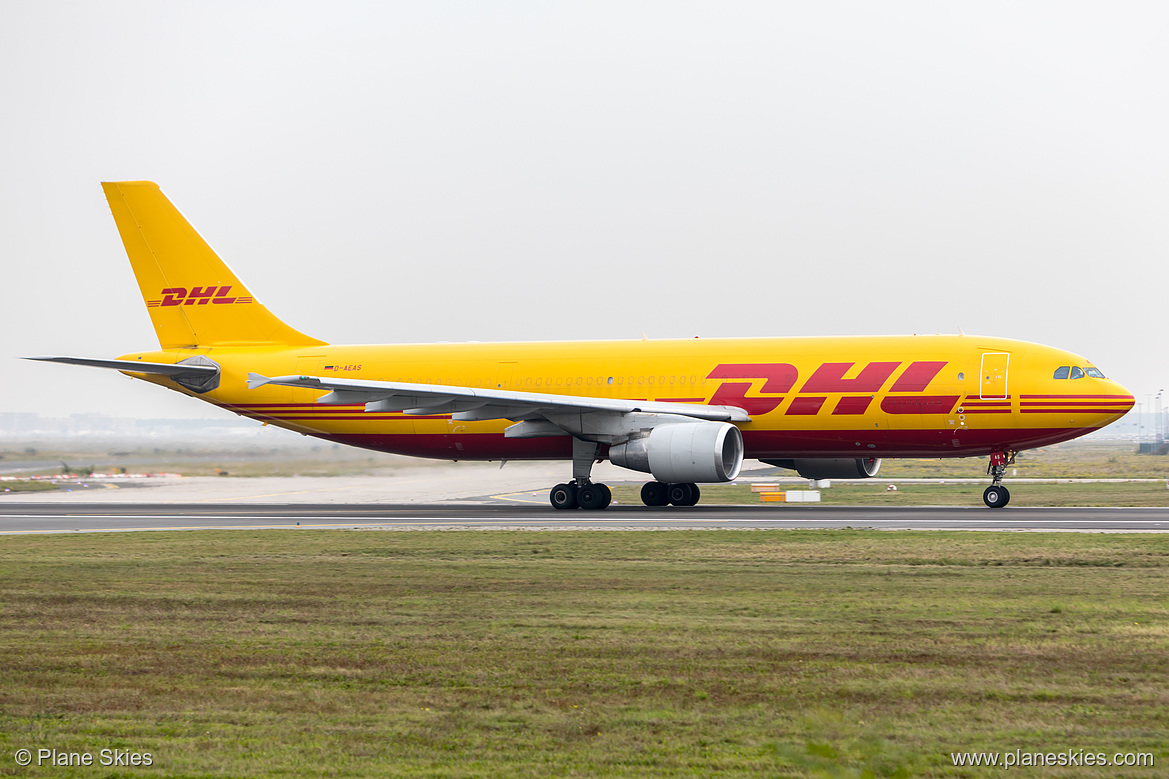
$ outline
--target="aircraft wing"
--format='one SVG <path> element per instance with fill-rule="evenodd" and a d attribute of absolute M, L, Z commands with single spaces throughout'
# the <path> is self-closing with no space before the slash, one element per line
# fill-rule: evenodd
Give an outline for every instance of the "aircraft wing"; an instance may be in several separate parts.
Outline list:
<path fill-rule="evenodd" d="M 136 373 L 165 375 L 172 376 L 202 374 L 209 375 L 218 373 L 219 368 L 213 365 L 207 365 L 184 363 L 160 363 L 124 360 L 111 360 L 58 356 L 34 356 L 22 358 L 27 360 L 45 361 L 93 367 L 107 368 Z"/>
<path fill-rule="evenodd" d="M 523 420 L 548 420 L 565 431 L 576 430 L 577 424 L 564 425 L 559 422 L 566 417 L 597 412 L 612 416 L 639 415 L 663 415 L 724 422 L 749 422 L 751 417 L 740 407 L 632 400 L 524 392 L 484 388 L 381 381 L 349 380 L 308 376 L 285 376 L 270 378 L 250 372 L 248 385 L 251 390 L 267 384 L 331 391 L 316 401 L 323 404 L 345 404 L 364 403 L 366 412 L 400 412 L 410 415 L 450 414 L 457 421 L 478 421 L 496 419 Z"/>

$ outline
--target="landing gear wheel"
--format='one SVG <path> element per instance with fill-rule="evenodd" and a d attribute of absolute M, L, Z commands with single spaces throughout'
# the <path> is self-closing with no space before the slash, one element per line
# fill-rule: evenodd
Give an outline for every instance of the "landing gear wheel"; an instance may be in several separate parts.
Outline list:
<path fill-rule="evenodd" d="M 556 509 L 560 509 L 564 510 L 577 508 L 578 504 L 578 489 L 575 485 L 562 483 L 557 485 L 550 491 L 549 498 L 551 505 Z"/>
<path fill-rule="evenodd" d="M 1000 485 L 987 487 L 984 492 L 983 499 L 985 504 L 991 508 L 1001 508 L 1006 506 L 1010 499 L 1010 494 L 1006 487 Z"/>
<path fill-rule="evenodd" d="M 691 506 L 697 503 L 699 492 L 697 485 L 688 483 L 668 484 L 667 493 L 669 503 L 675 506 Z"/>
<path fill-rule="evenodd" d="M 646 506 L 657 507 L 668 505 L 669 499 L 667 492 L 668 485 L 658 481 L 655 481 L 644 484 L 641 491 L 641 499 Z"/>
<path fill-rule="evenodd" d="M 578 489 L 577 494 L 577 501 L 580 508 L 587 510 L 600 510 L 605 508 L 610 504 L 612 497 L 611 491 L 605 484 L 588 484 Z"/>

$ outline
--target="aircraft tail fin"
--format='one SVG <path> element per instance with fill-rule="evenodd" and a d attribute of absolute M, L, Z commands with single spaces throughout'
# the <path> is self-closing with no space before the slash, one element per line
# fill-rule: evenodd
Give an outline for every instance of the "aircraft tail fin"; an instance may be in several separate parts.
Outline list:
<path fill-rule="evenodd" d="M 104 191 L 161 345 L 165 349 L 205 345 L 321 345 L 325 344 L 290 327 L 261 305 L 153 182 L 103 182 Z"/>

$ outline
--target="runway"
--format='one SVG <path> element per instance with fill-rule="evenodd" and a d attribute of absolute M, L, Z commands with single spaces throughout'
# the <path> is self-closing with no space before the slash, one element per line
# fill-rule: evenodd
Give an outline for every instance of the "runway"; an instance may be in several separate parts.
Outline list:
<path fill-rule="evenodd" d="M 614 506 L 602 512 L 558 512 L 546 506 L 495 503 L 458 505 L 446 504 L 349 504 L 180 504 L 24 503 L 4 501 L 0 506 L 0 534 L 31 534 L 231 529 L 470 530 L 579 530 L 844 529 L 1099 532 L 1169 532 L 1169 508 L 1008 508 L 995 510 L 978 507 L 782 507 L 747 505 L 657 509 L 640 506 Z"/>

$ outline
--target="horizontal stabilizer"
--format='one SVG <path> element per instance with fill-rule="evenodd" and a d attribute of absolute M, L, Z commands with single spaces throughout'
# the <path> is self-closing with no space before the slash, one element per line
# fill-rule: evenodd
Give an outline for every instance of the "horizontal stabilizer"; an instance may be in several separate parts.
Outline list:
<path fill-rule="evenodd" d="M 269 378 L 254 372 L 249 372 L 247 384 L 249 389 L 256 389 L 267 384 L 270 380 Z"/>
<path fill-rule="evenodd" d="M 58 356 L 35 356 L 22 359 L 60 363 L 112 369 L 136 373 L 163 375 L 171 376 L 200 374 L 207 375 L 216 374 L 219 370 L 218 366 L 210 365 L 161 363 L 122 360 L 111 360 Z"/>

